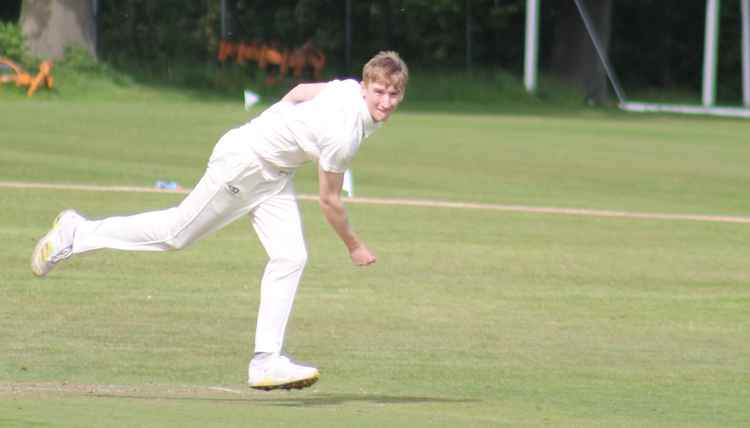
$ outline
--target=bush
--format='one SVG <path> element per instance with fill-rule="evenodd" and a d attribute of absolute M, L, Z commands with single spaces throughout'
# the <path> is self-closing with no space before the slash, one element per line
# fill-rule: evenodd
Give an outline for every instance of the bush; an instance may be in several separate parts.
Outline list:
<path fill-rule="evenodd" d="M 14 23 L 6 23 L 0 22 L 0 55 L 8 58 L 24 66 L 31 66 L 33 61 L 31 56 L 27 51 L 25 47 L 25 40 L 23 34 L 19 25 Z"/>
<path fill-rule="evenodd" d="M 122 87 L 132 85 L 132 80 L 128 75 L 113 68 L 105 62 L 100 62 L 85 49 L 77 46 L 69 46 L 64 49 L 64 56 L 55 66 L 55 74 L 59 76 L 59 89 L 64 92 L 71 93 L 89 93 L 92 87 L 102 84 L 106 87 L 108 83 Z"/>
<path fill-rule="evenodd" d="M 86 49 L 76 46 L 69 46 L 64 48 L 64 54 L 63 58 L 60 62 L 60 65 L 67 67 L 78 72 L 96 74 L 106 71 L 106 66 L 100 65 L 97 61 Z"/>

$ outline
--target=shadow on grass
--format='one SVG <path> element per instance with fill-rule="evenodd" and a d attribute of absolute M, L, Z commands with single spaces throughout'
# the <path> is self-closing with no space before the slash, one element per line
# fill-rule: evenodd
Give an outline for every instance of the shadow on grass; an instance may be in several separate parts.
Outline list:
<path fill-rule="evenodd" d="M 401 404 L 458 403 L 462 403 L 477 402 L 477 400 L 463 399 L 453 399 L 433 397 L 393 396 L 386 395 L 346 394 L 322 394 L 313 396 L 295 398 L 281 397 L 281 400 L 268 401 L 265 403 L 276 406 L 297 407 L 340 405 L 355 402 L 364 402 L 374 404 Z"/>
<path fill-rule="evenodd" d="M 201 401 L 219 403 L 250 403 L 260 405 L 284 407 L 338 406 L 353 403 L 365 403 L 386 405 L 435 404 L 445 404 L 474 403 L 479 401 L 474 399 L 454 399 L 438 397 L 408 396 L 369 394 L 323 393 L 314 393 L 308 394 L 304 392 L 290 391 L 277 391 L 273 392 L 260 392 L 238 397 L 162 395 L 106 394 L 91 394 L 90 397 L 114 399 L 183 401 Z M 306 394 L 303 396 L 295 396 L 295 394 Z"/>
<path fill-rule="evenodd" d="M 247 385 L 229 385 L 217 386 L 195 385 L 112 385 L 60 382 L 19 382 L 15 383 L 0 383 L 0 399 L 7 394 L 17 398 L 26 397 L 35 399 L 65 396 L 89 398 L 143 400 L 188 401 L 222 403 L 253 403 L 261 405 L 293 407 L 312 406 L 334 406 L 360 402 L 378 404 L 466 403 L 476 402 L 480 400 L 470 399 L 418 396 L 357 393 L 335 393 L 321 392 L 315 389 L 262 391 L 249 388 Z"/>

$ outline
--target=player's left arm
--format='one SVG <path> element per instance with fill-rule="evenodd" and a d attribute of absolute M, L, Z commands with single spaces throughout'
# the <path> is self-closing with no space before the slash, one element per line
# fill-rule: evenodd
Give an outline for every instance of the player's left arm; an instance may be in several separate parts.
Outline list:
<path fill-rule="evenodd" d="M 343 184 L 343 180 L 344 174 L 326 171 L 319 167 L 319 202 L 326 219 L 346 246 L 348 250 L 353 263 L 359 266 L 364 266 L 369 265 L 375 262 L 376 258 L 363 242 L 358 237 L 353 230 L 349 222 L 347 213 L 340 196 Z"/>
<path fill-rule="evenodd" d="M 328 82 L 323 82 L 321 83 L 303 83 L 299 84 L 290 90 L 282 99 L 282 101 L 290 102 L 295 104 L 307 101 L 312 99 L 323 90 L 327 86 Z"/>

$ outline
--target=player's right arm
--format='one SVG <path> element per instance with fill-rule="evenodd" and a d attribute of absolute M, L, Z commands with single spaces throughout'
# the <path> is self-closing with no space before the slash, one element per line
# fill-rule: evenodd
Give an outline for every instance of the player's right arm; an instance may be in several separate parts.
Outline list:
<path fill-rule="evenodd" d="M 325 88 L 327 84 L 325 81 L 321 83 L 303 83 L 299 84 L 293 88 L 283 97 L 281 101 L 291 102 L 295 104 L 307 101 L 312 99 Z"/>
<path fill-rule="evenodd" d="M 359 238 L 358 238 L 349 224 L 347 212 L 341 200 L 340 195 L 343 183 L 343 173 L 338 173 L 328 172 L 319 167 L 319 200 L 321 208 L 327 220 L 332 227 L 344 243 L 349 251 L 353 263 L 359 266 L 364 266 L 369 265 L 375 262 L 376 258 Z"/>

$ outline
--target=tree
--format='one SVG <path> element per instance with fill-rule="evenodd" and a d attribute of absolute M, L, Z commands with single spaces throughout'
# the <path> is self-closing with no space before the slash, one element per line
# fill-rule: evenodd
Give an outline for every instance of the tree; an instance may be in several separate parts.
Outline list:
<path fill-rule="evenodd" d="M 21 0 L 16 0 L 14 1 L 6 1 L 2 3 L 4 3 L 0 8 L 0 22 L 17 22 L 20 14 L 20 10 Z"/>
<path fill-rule="evenodd" d="M 77 46 L 88 51 L 92 56 L 96 56 L 96 24 L 94 4 L 91 0 L 23 0 L 21 7 L 20 24 L 28 45 L 30 52 L 37 57 L 52 59 L 61 59 L 67 46 Z"/>

